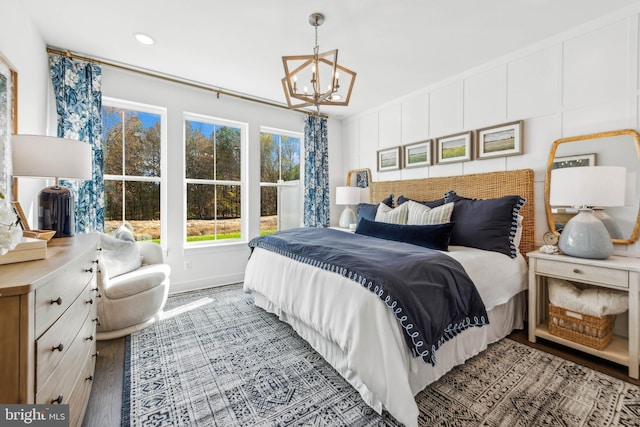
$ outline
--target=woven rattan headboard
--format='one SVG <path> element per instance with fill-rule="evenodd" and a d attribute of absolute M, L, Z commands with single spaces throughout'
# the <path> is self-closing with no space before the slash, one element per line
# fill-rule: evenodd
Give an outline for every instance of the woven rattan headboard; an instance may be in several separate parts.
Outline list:
<path fill-rule="evenodd" d="M 492 198 L 510 195 L 518 195 L 528 200 L 519 213 L 524 217 L 523 224 L 523 231 L 520 246 L 520 251 L 523 255 L 535 249 L 534 210 L 534 173 L 532 169 L 523 169 L 519 170 L 476 174 L 447 177 L 440 177 L 397 181 L 375 182 L 370 183 L 371 193 L 371 203 L 378 203 L 390 194 L 394 194 L 396 199 L 401 195 L 416 200 L 433 200 L 442 198 L 447 191 L 454 190 L 461 196 L 475 198 Z"/>

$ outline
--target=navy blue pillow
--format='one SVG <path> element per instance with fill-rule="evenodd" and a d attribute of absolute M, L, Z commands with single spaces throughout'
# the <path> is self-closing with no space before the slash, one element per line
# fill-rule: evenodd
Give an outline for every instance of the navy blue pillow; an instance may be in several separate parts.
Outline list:
<path fill-rule="evenodd" d="M 358 223 L 355 233 L 378 238 L 408 243 L 432 249 L 447 251 L 454 224 L 450 223 L 433 225 L 401 225 L 368 220 L 369 219 L 363 218 Z"/>
<path fill-rule="evenodd" d="M 445 204 L 444 198 L 439 199 L 431 201 L 418 201 L 413 199 L 407 198 L 401 195 L 397 200 L 397 202 L 398 206 L 406 202 L 407 201 L 411 200 L 417 203 L 419 203 L 428 207 L 433 208 L 441 206 Z"/>
<path fill-rule="evenodd" d="M 366 218 L 373 221 L 375 218 L 377 212 L 378 204 L 359 203 L 357 207 L 357 211 L 358 223 L 361 218 Z M 393 207 L 393 199 L 394 195 L 390 194 L 387 198 L 383 199 L 381 202 L 390 207 Z"/>
<path fill-rule="evenodd" d="M 453 191 L 449 191 L 445 196 L 445 203 L 454 202 L 454 207 L 451 219 L 456 225 L 451 236 L 450 244 L 470 247 L 502 253 L 514 258 L 517 256 L 517 249 L 514 244 L 514 239 L 517 228 L 517 217 L 520 210 L 527 200 L 516 195 L 490 199 L 472 199 L 459 196 Z"/>

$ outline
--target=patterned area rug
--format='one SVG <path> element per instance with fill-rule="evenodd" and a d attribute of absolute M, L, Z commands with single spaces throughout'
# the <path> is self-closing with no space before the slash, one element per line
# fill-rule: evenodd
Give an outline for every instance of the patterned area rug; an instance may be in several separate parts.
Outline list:
<path fill-rule="evenodd" d="M 240 284 L 182 294 L 169 298 L 163 320 L 127 339 L 122 426 L 399 426 L 385 411 L 381 417 L 363 403 L 358 393 L 303 340 L 288 326 L 273 316 L 254 306 L 250 295 L 244 294 Z M 420 426 L 640 426 L 640 387 L 616 379 L 505 338 L 460 367 L 456 368 L 416 396 L 420 411 Z"/>

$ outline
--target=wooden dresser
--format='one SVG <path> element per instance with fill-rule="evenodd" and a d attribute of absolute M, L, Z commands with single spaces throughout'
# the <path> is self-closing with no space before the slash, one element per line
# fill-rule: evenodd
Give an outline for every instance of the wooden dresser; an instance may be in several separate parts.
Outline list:
<path fill-rule="evenodd" d="M 95 344 L 97 287 L 96 280 L 98 234 L 80 234 L 69 238 L 52 239 L 48 245 L 47 259 L 17 263 L 0 266 L 0 379 L 0 403 L 69 404 L 70 426 L 81 425 L 91 389 L 96 356 Z"/>

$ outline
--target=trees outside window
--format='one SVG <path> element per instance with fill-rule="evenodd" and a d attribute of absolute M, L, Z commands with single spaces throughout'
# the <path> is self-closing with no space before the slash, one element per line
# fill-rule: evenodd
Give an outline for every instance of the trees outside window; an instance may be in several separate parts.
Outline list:
<path fill-rule="evenodd" d="M 186 237 L 187 242 L 216 241 L 243 238 L 242 215 L 242 152 L 243 142 L 246 138 L 247 125 L 240 123 L 191 114 L 186 114 L 185 119 L 185 151 L 186 209 L 187 228 Z"/>
<path fill-rule="evenodd" d="M 292 132 L 266 128 L 261 128 L 260 139 L 261 149 L 260 153 L 261 165 L 261 234 L 267 234 L 277 231 L 301 226 L 302 210 L 301 142 L 303 138 L 301 133 Z"/>
<path fill-rule="evenodd" d="M 163 130 L 162 124 L 166 119 L 166 113 L 164 109 L 108 99 L 104 98 L 102 107 L 103 145 L 105 196 L 105 231 L 109 232 L 124 223 L 131 227 L 137 240 L 150 240 L 161 241 L 161 189 Z"/>

